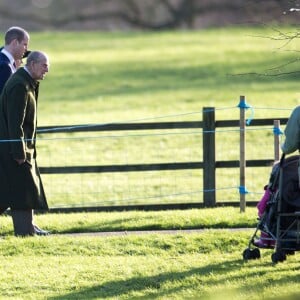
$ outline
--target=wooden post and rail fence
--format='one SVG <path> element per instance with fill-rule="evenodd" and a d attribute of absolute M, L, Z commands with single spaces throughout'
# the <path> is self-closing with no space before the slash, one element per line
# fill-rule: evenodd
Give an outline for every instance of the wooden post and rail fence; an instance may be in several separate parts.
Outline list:
<path fill-rule="evenodd" d="M 280 152 L 279 145 L 279 138 L 278 134 L 274 134 L 274 157 L 269 159 L 246 160 L 246 125 L 245 112 L 248 108 L 244 96 L 240 96 L 240 120 L 215 120 L 215 109 L 212 107 L 205 107 L 202 111 L 202 121 L 163 122 L 135 123 L 122 123 L 87 126 L 62 126 L 58 128 L 55 126 L 39 127 L 38 132 L 43 134 L 63 132 L 84 132 L 107 131 L 149 130 L 176 129 L 202 129 L 203 133 L 203 161 L 158 163 L 146 164 L 107 165 L 87 166 L 44 167 L 40 167 L 41 174 L 63 174 L 86 173 L 125 172 L 160 171 L 168 170 L 203 169 L 203 203 L 186 203 L 166 204 L 123 206 L 70 208 L 71 211 L 117 210 L 136 209 L 150 210 L 195 208 L 204 207 L 215 207 L 219 205 L 216 199 L 216 168 L 239 168 L 240 172 L 240 202 L 222 202 L 221 205 L 234 205 L 239 204 L 241 212 L 244 212 L 246 207 L 246 194 L 243 190 L 246 182 L 246 168 L 270 166 L 274 161 L 279 159 Z M 236 127 L 240 129 L 240 160 L 216 161 L 216 128 Z M 279 129 L 280 124 L 286 124 L 288 118 L 277 118 L 276 120 L 272 119 L 253 119 L 250 126 L 267 126 L 271 125 Z M 253 205 L 254 203 L 247 202 L 247 204 Z M 51 209 L 54 211 L 61 209 Z"/>

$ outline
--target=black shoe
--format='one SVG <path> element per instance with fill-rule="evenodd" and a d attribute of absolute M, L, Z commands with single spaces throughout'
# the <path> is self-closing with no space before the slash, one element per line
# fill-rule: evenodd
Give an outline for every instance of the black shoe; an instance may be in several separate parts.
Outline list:
<path fill-rule="evenodd" d="M 40 229 L 38 226 L 34 225 L 34 233 L 39 236 L 44 236 L 52 234 L 48 231 Z"/>

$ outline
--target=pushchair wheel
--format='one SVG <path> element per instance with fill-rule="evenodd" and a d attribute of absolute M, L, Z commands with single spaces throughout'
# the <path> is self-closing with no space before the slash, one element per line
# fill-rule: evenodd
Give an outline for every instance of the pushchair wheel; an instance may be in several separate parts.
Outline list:
<path fill-rule="evenodd" d="M 252 249 L 248 248 L 246 248 L 243 253 L 243 259 L 246 260 L 255 259 L 259 259 L 260 257 L 260 250 L 257 248 Z"/>
<path fill-rule="evenodd" d="M 286 260 L 286 256 L 285 252 L 281 251 L 276 251 L 278 252 L 274 252 L 271 256 L 272 262 L 275 263 L 282 262 Z"/>

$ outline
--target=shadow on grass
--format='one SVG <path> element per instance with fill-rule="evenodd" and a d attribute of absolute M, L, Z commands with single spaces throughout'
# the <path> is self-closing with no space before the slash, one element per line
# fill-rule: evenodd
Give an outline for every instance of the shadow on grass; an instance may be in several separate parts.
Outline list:
<path fill-rule="evenodd" d="M 180 272 L 171 272 L 161 273 L 153 276 L 133 277 L 128 279 L 111 281 L 64 295 L 47 298 L 52 300 L 69 299 L 102 299 L 114 297 L 130 297 L 130 299 L 145 299 L 161 297 L 170 297 L 175 294 L 185 291 L 189 291 L 191 296 L 196 293 L 195 281 L 195 277 L 199 277 L 196 279 L 206 290 L 211 287 L 211 292 L 204 292 L 200 290 L 197 299 L 213 299 L 214 291 L 214 287 L 222 285 L 226 281 L 235 282 L 242 279 L 241 272 L 243 268 L 248 266 L 241 260 L 233 260 L 220 263 L 209 265 Z M 261 288 L 268 285 L 268 279 L 259 281 L 261 284 L 251 282 L 247 284 L 247 280 L 243 280 L 243 287 L 236 289 L 233 286 L 232 290 L 222 290 L 223 298 L 230 295 L 257 289 L 257 293 L 261 292 Z M 295 275 L 273 280 L 271 284 L 284 287 L 288 283 L 293 283 L 297 284 L 299 280 L 298 276 L 295 271 Z M 262 279 L 270 270 L 257 270 L 256 264 L 251 271 L 245 277 L 257 276 Z M 272 297 L 272 299 L 290 300 L 299 299 L 300 292 L 296 292 L 285 296 Z M 133 296 L 134 292 L 144 294 L 139 296 Z M 206 275 L 211 277 L 205 280 Z M 210 274 L 215 274 L 215 276 L 210 276 Z M 217 275 L 226 275 L 224 280 L 224 276 Z M 266 263 L 266 267 L 270 265 Z"/>
<path fill-rule="evenodd" d="M 57 234 L 87 233 L 97 233 L 101 232 L 102 233 L 116 232 L 147 231 L 155 231 L 162 230 L 160 231 L 171 230 L 177 231 L 184 230 L 191 230 L 222 229 L 226 229 L 231 230 L 229 229 L 251 228 L 255 228 L 256 226 L 255 222 L 250 224 L 246 222 L 242 222 L 237 224 L 230 225 L 225 222 L 221 222 L 209 225 L 204 225 L 198 224 L 192 225 L 190 224 L 174 226 L 170 225 L 165 226 L 159 223 L 155 224 L 137 225 L 131 224 L 133 225 L 122 226 L 122 224 L 106 224 L 106 226 L 93 225 L 83 226 L 73 226 L 64 230 L 53 230 L 50 232 Z"/>
<path fill-rule="evenodd" d="M 79 76 L 82 78 L 88 78 L 86 85 L 90 87 L 87 96 L 92 97 L 101 90 L 101 96 L 108 96 L 137 95 L 152 92 L 155 98 L 155 93 L 163 91 L 168 91 L 177 92 L 182 90 L 203 88 L 213 90 L 217 88 L 219 90 L 226 89 L 230 86 L 235 87 L 240 86 L 249 88 L 254 84 L 256 88 L 260 87 L 265 91 L 286 89 L 285 84 L 298 82 L 300 74 L 291 72 L 281 76 L 270 76 L 266 75 L 265 69 L 277 64 L 275 57 L 268 57 L 258 58 L 248 62 L 238 61 L 234 63 L 222 62 L 210 62 L 198 65 L 178 66 L 172 62 L 154 65 L 152 62 L 136 62 L 132 66 L 126 62 L 114 64 L 110 65 L 104 74 L 102 68 L 98 68 L 93 76 L 90 76 L 90 64 L 86 63 L 81 63 L 81 69 L 86 71 L 76 75 L 72 73 L 70 76 L 63 74 L 64 80 L 57 80 L 53 83 L 58 89 L 62 81 L 64 85 L 71 86 L 78 93 L 87 93 L 86 89 L 82 90 L 82 86 L 74 86 L 74 80 L 80 80 L 75 77 Z M 67 63 L 64 69 L 71 70 Z M 82 101 L 81 97 L 77 97 L 78 100 Z M 279 80 L 281 84 L 277 84 Z"/>

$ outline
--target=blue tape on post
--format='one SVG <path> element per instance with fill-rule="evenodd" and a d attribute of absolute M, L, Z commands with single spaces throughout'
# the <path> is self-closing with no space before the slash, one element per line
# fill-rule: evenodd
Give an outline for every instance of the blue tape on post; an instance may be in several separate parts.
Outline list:
<path fill-rule="evenodd" d="M 245 189 L 247 188 L 243 186 L 239 186 L 239 193 L 241 194 L 245 194 L 249 193 L 247 189 Z"/>
<path fill-rule="evenodd" d="M 283 133 L 279 127 L 274 127 L 273 129 L 273 133 L 276 135 L 280 135 L 283 134 Z"/>
<path fill-rule="evenodd" d="M 248 105 L 246 101 L 240 101 L 240 103 L 238 105 L 239 108 L 242 108 L 246 109 L 251 108 L 251 105 Z"/>
<path fill-rule="evenodd" d="M 251 114 L 250 119 L 249 117 L 246 121 L 246 125 L 250 125 L 250 124 L 254 117 L 254 110 L 252 106 L 246 103 L 248 102 L 244 101 L 240 101 L 240 103 L 238 105 L 239 108 L 242 109 L 247 109 L 251 108 Z"/>

